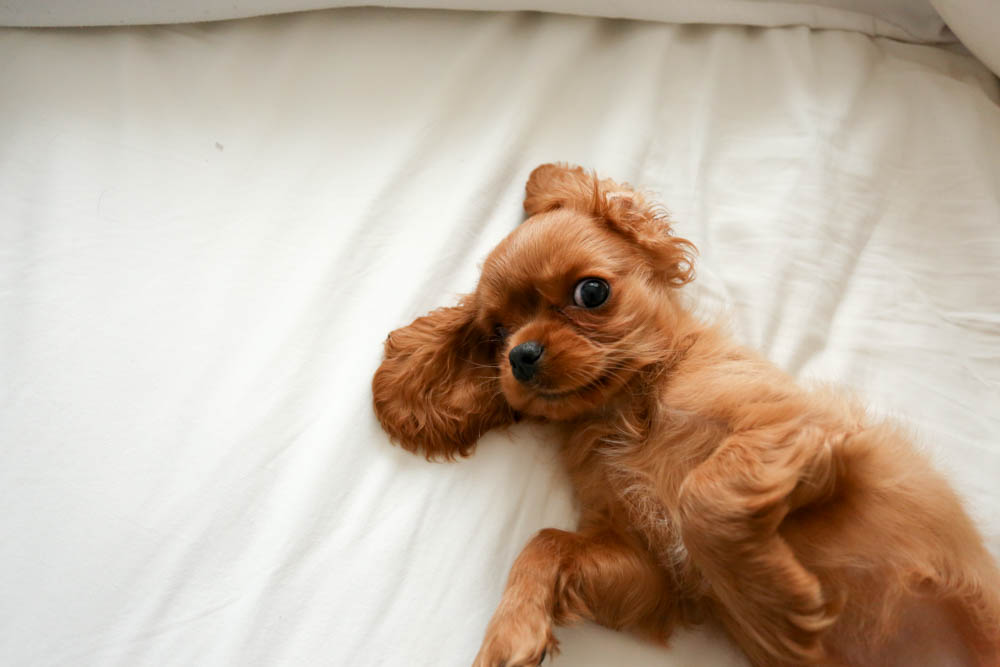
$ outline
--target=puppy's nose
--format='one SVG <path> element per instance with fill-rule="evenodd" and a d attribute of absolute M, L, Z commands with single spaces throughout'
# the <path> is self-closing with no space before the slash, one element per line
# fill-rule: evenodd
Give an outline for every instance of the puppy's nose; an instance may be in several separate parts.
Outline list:
<path fill-rule="evenodd" d="M 544 351 L 544 346 L 536 341 L 528 341 L 514 347 L 509 354 L 509 359 L 513 373 L 516 379 L 522 382 L 526 382 L 532 379 L 537 370 L 537 364 Z"/>

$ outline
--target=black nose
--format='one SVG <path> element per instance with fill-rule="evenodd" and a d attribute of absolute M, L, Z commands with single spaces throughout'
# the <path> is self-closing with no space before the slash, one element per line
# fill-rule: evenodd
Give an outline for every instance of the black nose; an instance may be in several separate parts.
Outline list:
<path fill-rule="evenodd" d="M 513 373 L 516 379 L 522 382 L 526 382 L 532 379 L 537 370 L 537 363 L 541 357 L 544 351 L 544 346 L 536 341 L 529 341 L 518 345 L 511 350 L 509 354 L 509 359 Z"/>

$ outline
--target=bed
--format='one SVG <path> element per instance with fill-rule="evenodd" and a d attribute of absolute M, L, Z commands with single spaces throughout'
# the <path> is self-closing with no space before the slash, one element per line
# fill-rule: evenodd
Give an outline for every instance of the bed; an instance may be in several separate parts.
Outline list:
<path fill-rule="evenodd" d="M 573 526 L 576 511 L 542 426 L 520 426 L 486 436 L 468 461 L 432 465 L 391 445 L 372 415 L 370 383 L 386 332 L 472 288 L 486 252 L 520 222 L 524 180 L 541 161 L 570 160 L 655 192 L 700 251 L 697 281 L 686 289 L 699 308 L 798 378 L 847 384 L 880 412 L 902 418 L 963 495 L 995 555 L 1000 555 L 1000 94 L 995 74 L 939 25 L 890 36 L 872 20 L 868 30 L 818 29 L 812 19 L 758 26 L 629 20 L 567 14 L 344 8 L 220 22 L 150 26 L 0 30 L 0 541 L 0 663 L 10 665 L 461 665 L 471 663 L 516 553 L 538 528 Z M 668 649 L 589 624 L 558 631 L 563 650 L 553 665 L 744 665 L 736 650 L 712 626 L 678 633 Z M 0 17 L 12 25 L 61 24 L 24 15 L 31 3 L 11 2 Z"/>

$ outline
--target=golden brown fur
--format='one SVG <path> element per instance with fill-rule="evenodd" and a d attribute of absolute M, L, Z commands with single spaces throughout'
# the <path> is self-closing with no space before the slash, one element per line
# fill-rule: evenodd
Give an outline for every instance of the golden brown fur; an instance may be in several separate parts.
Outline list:
<path fill-rule="evenodd" d="M 693 245 L 672 235 L 666 216 L 630 188 L 563 165 L 543 165 L 533 172 L 525 190 L 528 220 L 497 246 L 485 262 L 478 288 L 456 307 L 440 309 L 391 334 L 373 384 L 375 411 L 387 432 L 409 450 L 442 460 L 470 454 L 479 435 L 521 417 L 556 422 L 564 432 L 561 451 L 582 510 L 577 532 L 542 530 L 518 556 L 475 663 L 480 666 L 536 664 L 556 647 L 551 627 L 583 618 L 665 642 L 676 623 L 691 624 L 710 616 L 720 620 L 754 665 L 1000 665 L 1000 574 L 957 497 L 896 426 L 869 418 L 860 405 L 830 390 L 806 391 L 773 365 L 688 313 L 674 289 L 690 280 Z M 508 351 L 527 340 L 545 343 L 536 375 L 526 382 L 513 376 Z M 573 304 L 573 286 L 586 277 L 599 277 L 612 286 L 607 303 L 592 309 Z"/>

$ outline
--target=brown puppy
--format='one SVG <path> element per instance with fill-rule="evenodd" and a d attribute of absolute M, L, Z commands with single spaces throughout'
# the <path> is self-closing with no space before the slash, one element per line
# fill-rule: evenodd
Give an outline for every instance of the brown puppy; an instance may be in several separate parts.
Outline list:
<path fill-rule="evenodd" d="M 439 460 L 468 455 L 484 431 L 509 424 L 519 415 L 559 423 L 564 434 L 560 447 L 582 511 L 577 533 L 546 529 L 530 541 L 516 561 L 475 663 L 480 666 L 534 665 L 557 648 L 551 627 L 582 618 L 665 641 L 674 625 L 716 617 L 756 665 L 1000 665 L 1000 573 L 954 493 L 893 425 L 870 419 L 860 405 L 828 391 L 805 391 L 780 370 L 685 310 L 676 288 L 691 280 L 692 244 L 672 235 L 667 218 L 630 187 L 599 179 L 577 168 L 545 164 L 531 173 L 524 205 L 530 218 L 499 244 L 486 260 L 477 289 L 454 307 L 440 309 L 391 334 L 373 384 L 375 411 L 386 431 L 405 448 Z"/>

